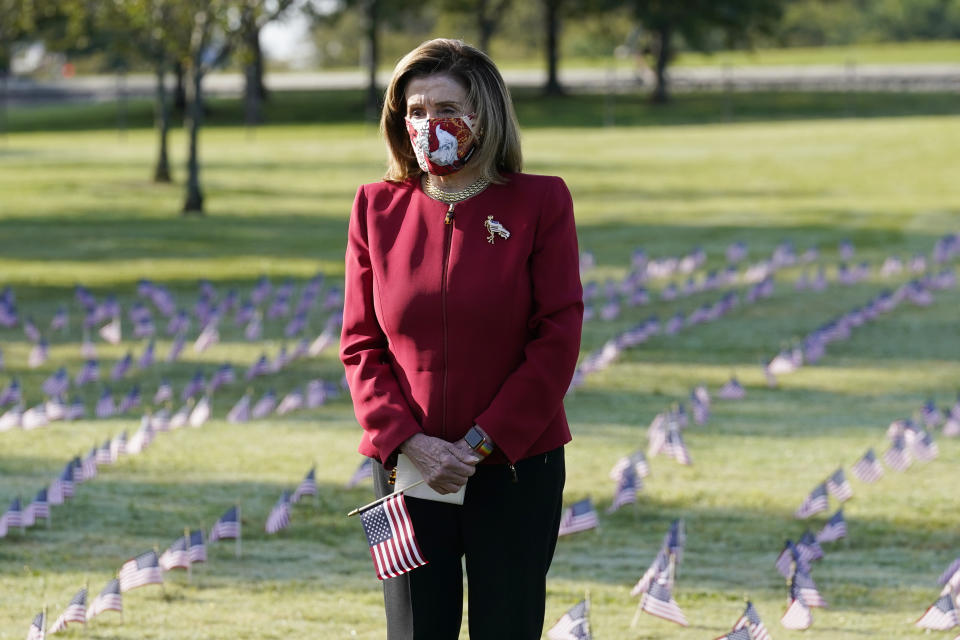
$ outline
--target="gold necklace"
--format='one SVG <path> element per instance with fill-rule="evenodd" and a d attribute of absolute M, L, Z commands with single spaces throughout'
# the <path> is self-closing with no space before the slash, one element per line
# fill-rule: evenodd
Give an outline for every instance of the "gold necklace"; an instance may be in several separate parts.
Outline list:
<path fill-rule="evenodd" d="M 452 224 L 454 216 L 454 209 L 456 204 L 477 195 L 489 186 L 490 182 L 486 177 L 482 176 L 466 187 L 460 190 L 452 192 L 445 191 L 433 184 L 428 175 L 423 182 L 424 192 L 432 199 L 448 204 L 449 206 L 444 219 L 445 224 Z"/>

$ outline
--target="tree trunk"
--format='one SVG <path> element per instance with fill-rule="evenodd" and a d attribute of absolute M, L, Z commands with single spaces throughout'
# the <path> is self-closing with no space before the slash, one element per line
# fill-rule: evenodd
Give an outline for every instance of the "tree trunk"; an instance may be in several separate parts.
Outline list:
<path fill-rule="evenodd" d="M 183 215 L 203 215 L 203 196 L 199 179 L 198 146 L 198 137 L 203 115 L 202 83 L 203 71 L 199 57 L 201 52 L 197 52 L 189 70 L 190 78 L 186 117 L 189 144 L 188 149 L 188 177 L 186 187 L 186 198 L 183 210 Z"/>
<path fill-rule="evenodd" d="M 377 87 L 376 75 L 379 55 L 378 24 L 379 0 L 367 0 L 366 5 L 367 72 L 367 91 L 365 107 L 368 120 L 377 120 L 379 115 L 380 94 Z"/>
<path fill-rule="evenodd" d="M 181 115 L 185 113 L 186 105 L 185 71 L 182 63 L 178 60 L 173 66 L 173 71 L 176 81 L 173 104 L 175 111 Z"/>
<path fill-rule="evenodd" d="M 656 31 L 655 49 L 654 53 L 656 57 L 655 65 L 656 85 L 650 100 L 655 104 L 664 104 L 669 101 L 668 82 L 666 71 L 668 65 L 672 57 L 672 27 L 665 25 Z"/>
<path fill-rule="evenodd" d="M 477 11 L 476 15 L 477 19 L 479 34 L 479 40 L 478 45 L 481 50 L 489 54 L 489 47 L 493 32 L 495 27 L 494 22 L 491 18 L 489 13 L 488 0 L 478 0 L 477 5 Z"/>
<path fill-rule="evenodd" d="M 546 42 L 547 72 L 547 79 L 543 92 L 548 95 L 562 95 L 564 92 L 558 78 L 559 38 L 560 25 L 559 8 L 562 0 L 545 0 L 544 4 L 545 12 Z"/>
<path fill-rule="evenodd" d="M 169 106 L 167 99 L 165 83 L 165 66 L 163 61 L 159 61 L 156 68 L 156 85 L 155 122 L 159 139 L 159 146 L 153 181 L 157 183 L 171 183 L 171 178 L 168 155 Z"/>
<path fill-rule="evenodd" d="M 245 123 L 251 126 L 263 123 L 263 103 L 267 97 L 267 92 L 263 81 L 264 69 L 262 50 L 260 42 L 260 28 L 252 19 L 244 28 L 244 38 L 247 54 L 251 57 L 245 67 L 245 84 L 244 93 L 245 115 Z"/>

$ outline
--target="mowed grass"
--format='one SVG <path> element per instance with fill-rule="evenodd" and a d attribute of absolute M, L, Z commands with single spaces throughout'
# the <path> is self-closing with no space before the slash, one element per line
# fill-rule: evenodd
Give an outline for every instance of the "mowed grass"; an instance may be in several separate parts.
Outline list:
<path fill-rule="evenodd" d="M 602 518 L 601 530 L 561 539 L 548 582 L 547 625 L 589 591 L 595 638 L 710 638 L 727 631 L 750 597 L 776 638 L 793 635 L 778 625 L 787 590 L 772 564 L 784 541 L 804 532 L 791 513 L 811 488 L 842 463 L 847 469 L 870 445 L 882 451 L 888 422 L 911 414 L 931 395 L 942 405 L 952 402 L 960 379 L 959 292 L 943 291 L 929 309 L 904 306 L 855 331 L 851 341 L 833 345 L 821 363 L 784 378 L 779 389 L 766 389 L 759 365 L 785 344 L 877 293 L 886 283 L 875 277 L 862 285 L 793 294 L 794 268 L 778 273 L 774 298 L 736 311 L 715 323 L 652 339 L 589 380 L 566 403 L 575 439 L 568 449 L 567 502 L 589 495 L 605 510 L 614 489 L 606 474 L 617 458 L 645 444 L 645 427 L 657 412 L 686 396 L 693 384 L 706 383 L 713 392 L 735 372 L 749 391 L 741 403 L 715 401 L 710 423 L 686 431 L 693 467 L 657 458 L 638 505 Z M 54 510 L 53 525 L 0 539 L 0 638 L 23 637 L 34 614 L 46 603 L 54 619 L 82 583 L 98 592 L 125 559 L 154 546 L 164 549 L 187 526 L 208 528 L 231 503 L 241 502 L 244 516 L 243 559 L 234 559 L 232 542 L 215 545 L 188 585 L 183 574 L 170 575 L 163 591 L 153 586 L 126 594 L 124 624 L 108 613 L 88 626 L 90 638 L 384 638 L 381 597 L 359 524 L 343 514 L 370 498 L 369 487 L 343 487 L 357 464 L 358 428 L 343 397 L 318 410 L 236 426 L 222 418 L 246 385 L 238 383 L 216 395 L 215 418 L 201 429 L 163 434 L 145 454 L 122 461 L 79 489 L 75 501 Z M 0 144 L 0 286 L 13 285 L 20 309 L 46 324 L 59 302 L 70 303 L 77 281 L 131 303 L 139 277 L 164 282 L 188 305 L 196 297 L 198 277 L 247 290 L 260 274 L 302 281 L 322 270 L 331 284 L 341 279 L 346 218 L 357 184 L 379 179 L 384 153 L 373 127 L 358 124 L 268 126 L 253 133 L 227 126 L 204 131 L 201 142 L 208 217 L 179 218 L 182 188 L 149 183 L 154 136 L 147 130 L 10 134 Z M 656 258 L 704 246 L 710 267 L 720 266 L 728 242 L 745 240 L 755 261 L 787 239 L 801 250 L 816 243 L 832 268 L 841 238 L 854 241 L 857 259 L 877 265 L 888 253 L 928 252 L 937 236 L 960 227 L 955 151 L 960 140 L 960 117 L 941 116 L 606 128 L 547 126 L 548 114 L 534 120 L 521 109 L 528 171 L 563 175 L 574 194 L 582 249 L 594 252 L 598 265 L 585 280 L 623 276 L 636 247 Z M 939 437 L 940 458 L 867 487 L 853 480 L 856 496 L 845 507 L 850 536 L 828 548 L 812 574 L 832 608 L 816 612 L 811 639 L 912 638 L 922 633 L 911 624 L 937 596 L 936 576 L 960 551 L 954 490 L 959 443 Z M 68 458 L 138 422 L 130 418 L 56 424 L 40 431 L 0 433 L 0 499 L 29 496 L 56 474 Z M 635 603 L 628 591 L 652 560 L 672 518 L 687 521 L 688 543 L 675 593 L 692 626 L 686 630 L 646 615 L 630 630 Z M 74 374 L 79 363 L 78 311 L 72 306 L 71 344 L 54 347 L 49 365 L 28 372 L 22 331 L 0 331 L 6 364 L 0 382 L 18 374 L 35 400 L 39 383 L 63 360 Z M 245 366 L 261 349 L 243 343 L 233 332 L 201 356 L 186 349 L 183 364 L 158 366 L 142 380 L 148 395 L 162 372 L 170 374 L 178 391 L 197 368 L 229 360 Z M 291 528 L 274 537 L 263 534 L 263 521 L 282 489 L 292 489 L 316 462 L 320 499 L 294 507 Z M 588 323 L 584 333 L 584 354 L 644 317 L 689 309 L 718 295 L 706 295 L 629 310 L 618 321 Z M 317 360 L 298 363 L 278 379 L 255 384 L 258 393 L 273 385 L 281 394 L 307 378 L 339 379 L 339 364 L 330 350 Z M 182 180 L 183 136 L 172 136 L 176 178 Z M 129 341 L 123 348 L 100 351 L 108 367 L 131 345 L 137 355 L 143 346 Z M 284 342 L 271 324 L 264 347 L 272 354 Z"/>

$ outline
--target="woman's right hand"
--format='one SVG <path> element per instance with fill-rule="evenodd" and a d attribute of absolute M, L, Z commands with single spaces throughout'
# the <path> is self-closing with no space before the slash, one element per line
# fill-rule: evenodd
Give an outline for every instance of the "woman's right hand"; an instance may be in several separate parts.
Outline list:
<path fill-rule="evenodd" d="M 406 440 L 400 447 L 400 451 L 409 457 L 420 472 L 426 483 L 434 490 L 441 494 L 453 493 L 459 490 L 475 472 L 475 466 L 481 459 L 463 440 L 453 443 L 434 437 L 419 433 Z"/>

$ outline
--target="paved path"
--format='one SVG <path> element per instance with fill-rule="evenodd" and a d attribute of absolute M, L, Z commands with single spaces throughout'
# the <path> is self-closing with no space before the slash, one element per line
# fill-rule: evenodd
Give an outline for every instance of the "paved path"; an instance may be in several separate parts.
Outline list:
<path fill-rule="evenodd" d="M 711 90 L 747 91 L 752 90 L 895 91 L 960 91 L 960 64 L 905 64 L 901 65 L 837 65 L 714 67 L 678 67 L 669 72 L 674 91 Z M 12 106 L 67 101 L 102 101 L 115 99 L 120 90 L 133 97 L 153 96 L 155 78 L 148 74 L 131 74 L 119 84 L 117 76 L 100 75 L 66 79 L 38 81 L 16 78 L 9 80 L 7 87 L 8 100 Z M 569 69 L 561 71 L 561 83 L 572 90 L 632 90 L 640 86 L 653 86 L 650 72 L 639 73 L 628 70 Z M 356 71 L 282 73 L 268 74 L 266 84 L 273 90 L 296 90 L 357 88 L 365 86 L 365 73 Z M 239 95 L 243 86 L 243 75 L 238 73 L 215 73 L 205 78 L 205 91 L 215 95 Z M 516 87 L 537 87 L 544 85 L 545 73 L 540 70 L 511 70 L 503 73 L 509 85 Z M 381 87 L 387 83 L 390 74 L 378 74 Z"/>

